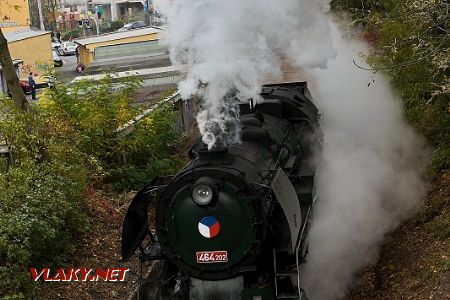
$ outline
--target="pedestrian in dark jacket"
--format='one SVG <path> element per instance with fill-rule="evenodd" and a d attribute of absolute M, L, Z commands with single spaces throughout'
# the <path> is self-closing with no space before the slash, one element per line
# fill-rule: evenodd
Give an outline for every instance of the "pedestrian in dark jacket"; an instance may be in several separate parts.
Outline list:
<path fill-rule="evenodd" d="M 33 73 L 31 72 L 30 71 L 28 78 L 28 83 L 30 87 L 31 90 L 32 100 L 37 100 L 36 95 L 36 83 L 33 77 Z"/>

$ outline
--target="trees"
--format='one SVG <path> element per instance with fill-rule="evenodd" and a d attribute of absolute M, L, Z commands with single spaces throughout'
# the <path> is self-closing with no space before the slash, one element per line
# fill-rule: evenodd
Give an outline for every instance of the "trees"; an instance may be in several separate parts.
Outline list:
<path fill-rule="evenodd" d="M 59 0 L 46 0 L 44 1 L 43 2 L 43 7 L 45 11 L 45 17 L 44 17 L 47 24 L 47 29 L 49 30 L 56 31 L 57 29 L 57 11 L 60 6 L 61 6 Z"/>
<path fill-rule="evenodd" d="M 337 0 L 332 4 L 350 12 L 364 30 L 363 35 L 374 44 L 374 51 L 368 58 L 374 72 L 381 71 L 389 75 L 395 87 L 400 91 L 405 107 L 405 116 L 432 144 L 436 149 L 433 161 L 434 170 L 450 169 L 450 41 L 450 5 L 447 0 L 407 0 L 395 1 L 391 0 L 371 1 L 364 1 L 364 5 L 355 0 Z"/>
<path fill-rule="evenodd" d="M 40 19 L 39 14 L 38 1 L 40 1 L 42 10 L 43 23 L 46 29 L 50 31 L 57 31 L 57 23 L 58 11 L 61 6 L 61 0 L 28 0 L 30 9 L 30 25 L 36 28 L 40 28 Z"/>
<path fill-rule="evenodd" d="M 26 296 L 32 298 L 29 292 L 32 287 L 28 272 L 28 266 L 37 267 L 55 265 L 60 267 L 61 261 L 70 255 L 77 236 L 86 229 L 87 221 L 84 209 L 86 203 L 84 193 L 90 177 L 96 170 L 95 164 L 77 147 L 79 139 L 75 131 L 59 120 L 31 107 L 26 114 L 19 110 L 10 99 L 5 98 L 0 100 L 0 133 L 9 150 L 7 156 L 0 154 L 0 293 L 1 297 L 14 296 Z"/>
<path fill-rule="evenodd" d="M 0 27 L 0 63 L 2 67 L 2 71 L 4 72 L 8 89 L 17 107 L 21 108 L 24 111 L 28 109 L 28 102 L 24 93 L 20 85 L 18 76 L 14 69 L 13 63 L 11 57 L 8 47 L 6 38 L 5 38 Z"/>
<path fill-rule="evenodd" d="M 79 147 L 87 154 L 99 160 L 104 170 L 107 170 L 105 178 L 116 190 L 138 189 L 151 178 L 158 175 L 176 172 L 184 163 L 178 152 L 180 146 L 183 141 L 183 135 L 174 129 L 177 116 L 172 107 L 163 107 L 141 122 L 133 133 L 124 137 L 119 136 L 116 130 L 134 117 L 140 114 L 141 110 L 132 104 L 133 94 L 141 84 L 136 78 L 130 77 L 123 79 L 119 82 L 115 82 L 111 76 L 106 76 L 98 82 L 93 82 L 88 80 L 80 81 L 69 87 L 56 84 L 55 88 L 47 91 L 40 99 L 40 107 L 52 116 L 69 122 L 81 137 Z"/>
<path fill-rule="evenodd" d="M 32 298 L 32 286 L 27 267 L 60 266 L 63 261 L 68 261 L 78 237 L 87 227 L 86 193 L 88 185 L 95 181 L 96 186 L 109 192 L 139 188 L 156 175 L 174 173 L 185 163 L 177 152 L 184 136 L 174 129 L 176 114 L 170 106 L 162 107 L 138 124 L 135 131 L 125 137 L 119 135 L 115 130 L 142 112 L 130 103 L 134 92 L 139 86 L 139 82 L 133 78 L 120 82 L 114 82 L 107 76 L 99 82 L 81 81 L 68 87 L 57 83 L 54 88 L 46 90 L 40 98 L 39 107 L 30 106 L 27 113 L 23 113 L 8 99 L 0 100 L 0 132 L 10 152 L 6 155 L 0 155 L 0 295 Z"/>
<path fill-rule="evenodd" d="M 15 102 L 17 107 L 21 108 L 23 110 L 27 110 L 28 106 L 28 102 L 24 93 L 20 86 L 19 80 L 14 68 L 10 53 L 8 47 L 7 41 L 0 27 L 0 63 L 6 79 L 6 83 L 10 93 Z M 0 0 L 0 5 L 8 6 L 7 0 Z M 0 16 L 8 18 L 6 16 L 2 15 L 2 11 L 0 11 Z M 13 7 L 18 10 L 18 7 Z"/>

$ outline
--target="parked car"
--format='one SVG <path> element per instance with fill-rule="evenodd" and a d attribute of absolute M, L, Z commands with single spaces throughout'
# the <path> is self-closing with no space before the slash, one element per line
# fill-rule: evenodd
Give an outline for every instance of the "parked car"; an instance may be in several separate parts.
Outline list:
<path fill-rule="evenodd" d="M 59 55 L 56 50 L 52 50 L 52 54 L 55 68 L 56 67 L 62 67 L 63 65 L 63 61 Z"/>
<path fill-rule="evenodd" d="M 45 75 L 45 76 L 40 77 L 43 79 L 43 82 L 39 83 L 36 84 L 36 89 L 45 88 L 50 87 L 50 88 L 54 86 L 55 84 L 55 79 L 54 77 Z M 31 88 L 28 82 L 28 79 L 21 79 L 23 80 L 19 80 L 20 85 L 22 89 L 25 94 L 31 94 Z"/>
<path fill-rule="evenodd" d="M 137 22 L 133 22 L 125 24 L 124 26 L 118 29 L 119 33 L 121 31 L 126 31 L 141 28 L 148 26 L 142 21 L 135 21 Z"/>
<path fill-rule="evenodd" d="M 75 55 L 77 46 L 75 43 L 71 42 L 63 42 L 59 48 L 58 49 L 58 53 L 61 55 Z"/>

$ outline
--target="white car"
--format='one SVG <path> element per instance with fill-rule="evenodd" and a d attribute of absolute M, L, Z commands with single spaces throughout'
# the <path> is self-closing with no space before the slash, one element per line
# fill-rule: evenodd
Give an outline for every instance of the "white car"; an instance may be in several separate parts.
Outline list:
<path fill-rule="evenodd" d="M 133 22 L 125 24 L 125 25 L 117 30 L 117 31 L 121 32 L 123 31 L 127 31 L 135 29 L 143 28 L 147 26 L 145 22 L 141 21 L 135 21 L 137 22 Z"/>
<path fill-rule="evenodd" d="M 58 49 L 59 54 L 62 55 L 75 55 L 76 53 L 77 44 L 76 44 L 72 42 L 63 42 L 59 48 Z"/>

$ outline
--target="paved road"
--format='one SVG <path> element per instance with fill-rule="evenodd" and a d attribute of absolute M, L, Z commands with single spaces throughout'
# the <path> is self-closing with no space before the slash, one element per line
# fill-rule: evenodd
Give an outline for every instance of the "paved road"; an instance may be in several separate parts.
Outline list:
<path fill-rule="evenodd" d="M 66 83 L 72 81 L 75 77 L 79 75 L 75 70 L 77 64 L 77 60 L 75 55 L 71 55 L 73 56 L 61 56 L 64 62 L 62 67 L 56 68 L 57 76 L 59 80 Z"/>
<path fill-rule="evenodd" d="M 92 64 L 88 69 L 86 73 L 82 75 L 78 74 L 75 70 L 77 63 L 76 56 L 61 56 L 64 62 L 63 67 L 56 68 L 58 81 L 67 84 L 82 79 L 98 80 L 103 76 L 102 72 L 114 68 L 116 72 L 115 76 L 119 77 L 128 76 L 127 73 L 136 73 L 143 80 L 141 88 L 137 92 L 134 98 L 134 102 L 143 104 L 149 101 L 154 95 L 158 95 L 161 91 L 172 88 L 176 88 L 178 82 L 184 78 L 186 70 L 186 66 L 171 66 L 169 57 L 166 53 L 158 54 L 150 53 L 150 54 L 132 57 L 119 58 L 111 61 L 98 61 Z"/>

